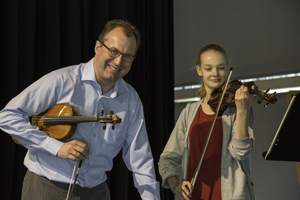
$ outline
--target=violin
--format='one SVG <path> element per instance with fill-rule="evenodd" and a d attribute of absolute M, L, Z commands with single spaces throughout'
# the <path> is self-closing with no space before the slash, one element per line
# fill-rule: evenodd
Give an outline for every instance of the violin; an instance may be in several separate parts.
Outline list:
<path fill-rule="evenodd" d="M 55 104 L 52 108 L 41 113 L 39 115 L 30 117 L 30 122 L 33 126 L 37 126 L 40 130 L 47 133 L 50 137 L 61 140 L 66 140 L 72 137 L 76 129 L 78 123 L 87 122 L 98 122 L 103 123 L 103 130 L 107 129 L 106 128 L 106 123 L 112 123 L 112 130 L 114 130 L 116 124 L 121 122 L 121 118 L 116 115 L 112 117 L 113 113 L 111 110 L 109 113 L 109 117 L 104 117 L 104 110 L 101 111 L 101 116 L 78 116 L 77 109 L 72 105 L 64 103 L 60 104 Z M 12 138 L 15 143 L 20 144 L 16 139 Z"/>
<path fill-rule="evenodd" d="M 227 108 L 227 107 L 234 108 L 236 107 L 235 102 L 235 92 L 239 89 L 241 85 L 243 85 L 247 87 L 250 94 L 254 94 L 259 96 L 261 98 L 256 103 L 261 104 L 263 100 L 267 101 L 264 107 L 267 107 L 269 103 L 274 104 L 277 102 L 276 93 L 275 91 L 273 94 L 267 94 L 270 89 L 264 92 L 260 91 L 253 81 L 244 83 L 238 80 L 234 80 L 230 82 L 229 82 L 226 89 L 223 100 L 222 99 L 221 108 L 219 109 L 223 110 Z M 213 111 L 215 112 L 217 108 L 223 89 L 224 85 L 221 87 L 216 89 L 211 93 L 211 97 L 208 102 L 208 104 Z M 254 84 L 255 90 L 251 89 Z"/>

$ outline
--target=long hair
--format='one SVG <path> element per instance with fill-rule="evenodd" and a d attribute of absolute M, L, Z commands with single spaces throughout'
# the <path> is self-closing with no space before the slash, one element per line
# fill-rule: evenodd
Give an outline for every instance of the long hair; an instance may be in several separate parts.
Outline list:
<path fill-rule="evenodd" d="M 227 68 L 229 65 L 229 59 L 227 55 L 226 50 L 220 46 L 215 44 L 210 44 L 206 46 L 205 46 L 201 49 L 200 50 L 197 57 L 196 64 L 200 66 L 201 66 L 201 55 L 205 52 L 211 50 L 213 50 L 222 53 L 223 57 L 224 56 L 226 63 Z M 204 98 L 206 95 L 206 91 L 205 86 L 202 79 L 202 81 L 201 86 L 198 92 L 198 97 L 200 98 Z"/>

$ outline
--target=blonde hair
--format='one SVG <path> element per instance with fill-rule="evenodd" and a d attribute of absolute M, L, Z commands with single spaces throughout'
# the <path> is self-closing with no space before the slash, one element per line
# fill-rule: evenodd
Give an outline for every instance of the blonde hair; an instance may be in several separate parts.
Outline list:
<path fill-rule="evenodd" d="M 226 66 L 229 66 L 229 60 L 225 49 L 218 45 L 214 44 L 210 44 L 200 49 L 200 50 L 197 57 L 196 62 L 196 63 L 200 68 L 201 64 L 201 55 L 205 52 L 211 50 L 213 50 L 222 53 L 222 54 L 224 57 L 226 62 Z M 198 97 L 200 98 L 204 98 L 206 95 L 205 83 L 204 85 L 202 80 L 200 89 L 199 89 L 198 93 Z"/>

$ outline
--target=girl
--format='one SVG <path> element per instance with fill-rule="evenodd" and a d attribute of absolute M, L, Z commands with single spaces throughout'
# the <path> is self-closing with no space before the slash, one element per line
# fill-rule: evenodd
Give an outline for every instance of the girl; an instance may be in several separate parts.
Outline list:
<path fill-rule="evenodd" d="M 202 83 L 198 95 L 201 99 L 197 102 L 188 104 L 181 114 L 163 152 L 160 157 L 159 164 L 159 172 L 162 178 L 162 186 L 166 188 L 170 188 L 175 195 L 175 199 L 186 200 L 190 199 L 193 200 L 251 200 L 255 199 L 253 185 L 250 179 L 250 157 L 254 142 L 253 127 L 254 122 L 252 109 L 250 105 L 252 98 L 248 91 L 248 88 L 242 85 L 235 93 L 235 100 L 236 108 L 227 108 L 217 119 L 204 156 L 194 187 L 192 188 L 191 182 L 201 154 L 212 122 L 214 117 L 214 112 L 208 104 L 212 91 L 217 88 L 220 88 L 226 80 L 229 66 L 229 60 L 226 52 L 222 47 L 212 44 L 204 47 L 199 51 L 197 59 L 197 74 L 202 77 Z"/>

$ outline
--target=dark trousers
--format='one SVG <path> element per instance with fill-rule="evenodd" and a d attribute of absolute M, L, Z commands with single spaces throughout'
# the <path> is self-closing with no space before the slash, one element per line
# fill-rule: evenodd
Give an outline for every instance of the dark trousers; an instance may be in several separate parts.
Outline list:
<path fill-rule="evenodd" d="M 51 181 L 44 177 L 35 174 L 29 171 L 28 170 L 24 178 L 22 192 L 22 200 L 64 200 L 66 199 L 69 187 L 69 184 L 62 183 Z M 110 200 L 110 194 L 106 182 L 104 182 L 99 185 L 93 188 L 85 188 L 78 186 L 80 185 L 75 185 L 72 196 L 71 200 Z"/>

